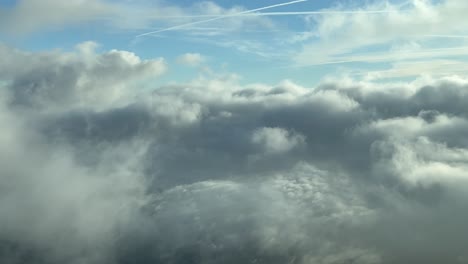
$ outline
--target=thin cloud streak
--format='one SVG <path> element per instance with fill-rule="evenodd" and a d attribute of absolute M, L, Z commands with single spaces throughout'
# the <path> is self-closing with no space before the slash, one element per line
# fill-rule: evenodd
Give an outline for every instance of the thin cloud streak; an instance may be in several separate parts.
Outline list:
<path fill-rule="evenodd" d="M 385 13 L 400 12 L 395 10 L 356 10 L 352 11 L 298 11 L 276 12 L 261 12 L 253 13 L 235 14 L 224 16 L 223 17 L 246 17 L 267 16 L 289 16 L 302 15 L 306 15 L 337 14 L 380 14 Z M 148 16 L 148 18 L 174 19 L 189 18 L 207 18 L 211 17 L 220 18 L 220 15 L 211 15 L 208 14 L 204 15 L 191 15 L 169 16 Z M 201 22 L 200 20 L 196 22 Z"/>
<path fill-rule="evenodd" d="M 392 68 L 385 70 L 375 70 L 377 71 L 361 70 L 350 73 L 350 76 L 361 78 L 367 81 L 381 80 L 398 78 L 413 77 L 421 76 L 422 73 L 433 77 L 460 74 L 464 74 L 468 69 L 468 64 L 462 61 L 433 60 L 429 61 L 422 61 L 399 63 L 393 64 Z"/>
<path fill-rule="evenodd" d="M 283 67 L 281 68 L 297 68 L 315 66 L 336 64 L 340 64 L 360 62 L 386 62 L 402 60 L 417 59 L 431 58 L 449 56 L 457 56 L 466 55 L 466 51 L 468 50 L 468 46 L 460 46 L 462 47 L 442 48 L 426 49 L 418 51 L 406 52 L 395 52 L 393 53 L 385 52 L 374 54 L 351 56 L 346 57 L 342 57 L 342 60 L 332 60 L 306 64 L 301 64 Z"/>
<path fill-rule="evenodd" d="M 428 35 L 423 35 L 424 37 L 435 38 L 454 38 L 467 39 L 468 37 L 468 35 L 445 35 L 435 34 L 432 34 Z"/>
<path fill-rule="evenodd" d="M 240 16 L 279 16 L 300 15 L 305 15 L 324 14 L 362 14 L 360 13 L 367 14 L 377 14 L 384 13 L 397 12 L 393 10 L 378 10 L 366 11 L 362 10 L 364 11 L 303 11 L 281 12 L 263 12 L 250 14 L 242 15 Z"/>
<path fill-rule="evenodd" d="M 250 10 L 245 11 L 229 15 L 225 15 L 216 17 L 209 19 L 183 24 L 167 28 L 161 30 L 153 31 L 141 34 L 136 36 L 136 38 L 154 34 L 162 32 L 169 31 L 193 25 L 209 22 L 226 18 L 233 17 L 237 17 L 244 14 L 252 13 L 263 10 L 294 4 L 309 1 L 307 0 L 296 0 L 294 1 L 277 4 Z"/>

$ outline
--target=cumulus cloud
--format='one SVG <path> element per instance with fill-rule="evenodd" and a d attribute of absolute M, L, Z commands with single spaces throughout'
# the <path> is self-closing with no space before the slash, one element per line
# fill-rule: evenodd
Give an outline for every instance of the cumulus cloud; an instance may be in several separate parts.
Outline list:
<path fill-rule="evenodd" d="M 304 138 L 300 135 L 295 135 L 291 133 L 286 130 L 279 128 L 270 128 L 267 127 L 258 129 L 253 133 L 252 138 L 252 142 L 259 145 L 266 153 L 279 153 L 286 152 L 290 150 L 299 145 L 304 143 Z"/>
<path fill-rule="evenodd" d="M 77 46 L 75 51 L 70 53 L 48 52 L 37 54 L 28 53 L 0 46 L 0 53 L 5 58 L 0 64 L 1 78 L 8 83 L 7 88 L 11 90 L 12 103 L 19 106 L 36 107 L 46 110 L 58 109 L 62 110 L 77 107 L 91 107 L 97 109 L 101 109 L 112 104 L 117 104 L 123 100 L 127 102 L 129 96 L 136 96 L 129 86 L 133 82 L 158 76 L 165 72 L 166 68 L 164 59 L 142 60 L 133 53 L 127 51 L 113 50 L 98 55 L 95 50 L 97 45 L 92 42 L 86 42 Z"/>
<path fill-rule="evenodd" d="M 0 123 L 0 263 L 13 263 L 324 263 L 461 263 L 466 260 L 467 182 L 468 142 L 465 136 L 468 130 L 468 79 L 463 77 L 423 78 L 407 82 L 371 82 L 342 78 L 329 79 L 314 87 L 302 87 L 289 80 L 275 85 L 238 83 L 235 78 L 198 79 L 190 83 L 164 86 L 149 91 L 140 89 L 143 82 L 164 72 L 165 66 L 163 59 L 142 60 L 128 51 L 98 51 L 94 43 L 84 43 L 71 52 L 30 53 L 2 46 L 0 66 Z"/>
<path fill-rule="evenodd" d="M 182 55 L 180 55 L 177 59 L 177 63 L 184 65 L 191 66 L 197 66 L 204 62 L 205 61 L 205 57 L 198 53 L 186 53 Z"/>

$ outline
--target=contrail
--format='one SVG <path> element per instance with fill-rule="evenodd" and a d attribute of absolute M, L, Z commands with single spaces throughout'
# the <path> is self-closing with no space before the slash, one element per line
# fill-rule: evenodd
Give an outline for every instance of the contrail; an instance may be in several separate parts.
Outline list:
<path fill-rule="evenodd" d="M 464 39 L 468 38 L 468 35 L 435 35 L 431 34 L 433 35 L 421 35 L 424 37 L 442 38 L 460 38 Z"/>
<path fill-rule="evenodd" d="M 273 8 L 283 6 L 289 5 L 297 3 L 309 1 L 307 0 L 296 0 L 290 2 L 282 3 L 268 6 L 255 9 L 248 10 L 229 15 L 218 16 L 213 18 L 194 22 L 179 25 L 159 30 L 145 33 L 136 36 L 136 38 L 144 36 L 172 30 L 181 28 L 193 25 L 199 24 L 231 17 L 241 16 L 242 15 L 252 13 L 259 11 Z"/>
<path fill-rule="evenodd" d="M 345 57 L 341 60 L 332 60 L 314 63 L 293 65 L 289 66 L 281 67 L 279 68 L 299 68 L 324 65 L 339 64 L 351 63 L 356 62 L 381 62 L 401 60 L 405 60 L 423 58 L 432 58 L 452 56 L 459 56 L 465 54 L 468 49 L 468 46 L 457 46 L 459 47 L 437 48 L 433 48 L 425 49 L 417 51 L 409 52 L 403 52 L 387 53 L 383 54 L 382 52 L 366 55 L 367 54 Z M 406 55 L 403 59 L 397 56 Z"/>
<path fill-rule="evenodd" d="M 399 10 L 362 10 L 340 11 L 335 11 L 329 10 L 331 11 L 300 11 L 278 12 L 261 12 L 255 13 L 237 14 L 227 15 L 230 17 L 234 16 L 237 17 L 265 16 L 285 16 L 302 15 L 325 14 L 378 14 L 382 13 L 403 12 Z M 153 18 L 172 18 L 176 19 L 185 18 L 195 18 L 220 17 L 217 15 L 187 15 L 185 16 L 156 16 Z"/>
<path fill-rule="evenodd" d="M 239 16 L 279 16 L 300 15 L 304 15 L 323 14 L 366 14 L 381 13 L 385 13 L 396 12 L 398 11 L 384 10 L 367 10 L 369 11 L 364 10 L 360 11 L 361 10 L 357 10 L 353 11 L 303 11 L 281 12 L 262 12 L 250 14 L 242 15 Z"/>

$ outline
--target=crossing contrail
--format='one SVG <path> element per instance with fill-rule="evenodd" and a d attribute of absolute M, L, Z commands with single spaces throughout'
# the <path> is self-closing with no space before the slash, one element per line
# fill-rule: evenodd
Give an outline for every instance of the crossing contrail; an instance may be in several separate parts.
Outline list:
<path fill-rule="evenodd" d="M 323 11 L 298 11 L 276 12 L 262 12 L 241 14 L 237 14 L 227 15 L 230 17 L 242 17 L 265 16 L 291 16 L 298 15 L 331 14 L 376 14 L 396 12 L 403 12 L 399 10 L 352 10 L 348 11 L 332 10 L 325 10 Z M 172 18 L 176 19 L 185 18 L 210 18 L 219 17 L 219 15 L 183 15 L 179 16 L 155 16 L 152 18 L 168 19 Z"/>
<path fill-rule="evenodd" d="M 167 31 L 169 31 L 190 26 L 208 22 L 223 19 L 225 18 L 241 16 L 246 14 L 253 13 L 259 11 L 278 7 L 283 6 L 290 5 L 302 2 L 305 2 L 309 0 L 294 0 L 296 1 L 292 1 L 268 6 L 249 10 L 228 15 L 224 15 L 204 20 L 192 22 L 174 26 L 159 30 L 143 33 L 136 36 L 136 38 Z"/>
<path fill-rule="evenodd" d="M 324 14 L 365 14 L 384 13 L 388 13 L 393 12 L 390 10 L 356 10 L 352 11 L 301 11 L 279 12 L 262 12 L 250 14 L 240 15 L 241 16 L 280 16 L 299 15 L 303 15 Z"/>

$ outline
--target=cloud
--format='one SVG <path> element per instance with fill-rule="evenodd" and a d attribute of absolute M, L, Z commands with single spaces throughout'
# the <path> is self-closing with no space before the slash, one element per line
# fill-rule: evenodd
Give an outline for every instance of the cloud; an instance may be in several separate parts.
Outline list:
<path fill-rule="evenodd" d="M 43 109 L 51 110 L 55 108 L 68 109 L 72 107 L 92 107 L 98 109 L 113 104 L 118 104 L 123 100 L 128 100 L 128 96 L 132 96 L 129 86 L 134 82 L 158 76 L 164 73 L 166 69 L 166 65 L 163 59 L 142 60 L 133 53 L 126 51 L 112 50 L 102 54 L 95 53 L 96 43 L 86 42 L 77 46 L 75 51 L 70 53 L 48 52 L 37 54 L 22 52 L 0 45 L 0 54 L 4 55 L 5 60 L 0 63 L 1 78 L 9 83 L 6 88 L 11 90 L 11 99 L 16 106 L 36 106 Z"/>
<path fill-rule="evenodd" d="M 243 11 L 232 14 L 224 15 L 211 18 L 203 20 L 192 22 L 184 24 L 178 25 L 163 29 L 149 32 L 138 35 L 135 37 L 140 37 L 148 35 L 155 34 L 162 32 L 174 30 L 199 24 L 218 20 L 233 17 L 238 17 L 244 14 L 254 13 L 255 12 L 268 9 L 284 6 L 306 1 L 308 0 L 294 0 L 296 1 L 291 1 L 278 4 L 272 5 L 267 6 Z M 208 2 L 206 2 L 203 4 L 214 5 Z"/>
<path fill-rule="evenodd" d="M 294 58 L 296 63 L 303 66 L 336 63 L 365 62 L 369 63 L 395 61 L 403 61 L 416 58 L 420 60 L 431 59 L 435 57 L 461 56 L 461 53 L 455 54 L 457 49 L 464 49 L 464 38 L 444 38 L 451 41 L 434 41 L 442 36 L 464 35 L 466 26 L 462 20 L 463 12 L 459 11 L 466 7 L 466 2 L 460 0 L 446 1 L 427 1 L 415 0 L 402 4 L 394 4 L 383 1 L 379 1 L 362 6 L 358 10 L 364 12 L 353 14 L 339 13 L 321 16 L 310 16 L 307 20 L 311 29 L 310 33 L 303 40 L 303 48 Z M 402 54 L 401 50 L 391 48 L 402 43 L 416 43 L 421 46 L 416 50 Z M 329 10 L 340 11 L 349 11 L 347 7 L 339 6 Z M 380 14 L 364 13 L 371 10 L 383 10 L 388 11 Z"/>
<path fill-rule="evenodd" d="M 259 145 L 265 152 L 270 153 L 279 153 L 286 152 L 290 150 L 299 145 L 304 144 L 304 138 L 300 135 L 295 135 L 283 129 L 279 128 L 271 128 L 265 127 L 255 130 L 252 136 L 252 142 Z"/>
<path fill-rule="evenodd" d="M 181 55 L 177 58 L 177 62 L 180 64 L 190 66 L 197 66 L 199 65 L 205 61 L 205 57 L 198 53 L 186 53 L 182 55 Z"/>
<path fill-rule="evenodd" d="M 393 63 L 389 69 L 375 70 L 357 70 L 351 73 L 361 77 L 364 79 L 373 81 L 381 79 L 380 80 L 400 78 L 417 77 L 422 74 L 429 74 L 432 76 L 437 76 L 441 77 L 454 74 L 463 74 L 467 69 L 468 64 L 462 60 L 450 59 L 433 59 L 429 61 L 410 61 Z"/>
<path fill-rule="evenodd" d="M 95 43 L 83 43 L 71 52 L 26 52 L 2 46 L 0 110 L 0 227 L 0 262 L 11 263 L 276 263 L 459 263 L 466 258 L 467 183 L 468 142 L 465 136 L 468 130 L 468 79 L 462 76 L 424 77 L 412 81 L 386 82 L 358 81 L 351 78 L 330 78 L 313 87 L 303 87 L 289 80 L 274 85 L 260 84 L 240 84 L 236 78 L 218 77 L 197 79 L 189 83 L 160 86 L 150 91 L 140 89 L 165 69 L 164 59 L 142 60 L 132 53 L 125 51 L 97 51 Z"/>
<path fill-rule="evenodd" d="M 144 201 L 143 190 L 143 181 L 138 168 L 140 154 L 144 149 L 144 145 L 125 144 L 110 150 L 102 146 L 93 149 L 101 154 L 91 157 L 93 164 L 86 165 L 68 149 L 66 145 L 62 145 L 50 138 L 42 140 L 33 125 L 34 121 L 3 108 L 8 104 L 2 101 L 2 113 L 0 117 L 3 127 L 0 137 L 1 154 L 1 168 L 0 184 L 1 188 L 0 221 L 3 228 L 0 232 L 0 261 L 4 263 L 23 263 L 32 262 L 39 263 L 64 262 L 103 263 L 108 262 L 112 249 L 110 242 L 115 239 L 119 225 L 131 217 L 132 209 Z M 135 151 L 131 157 L 126 157 L 126 151 L 131 149 Z"/>
<path fill-rule="evenodd" d="M 73 0 L 69 1 L 49 0 L 20 0 L 7 7 L 0 7 L 0 31 L 9 39 L 34 37 L 35 33 L 56 32 L 80 31 L 92 26 L 102 37 L 113 33 L 129 36 L 128 43 L 135 46 L 144 41 L 151 41 L 147 38 L 132 39 L 132 35 L 145 35 L 145 32 L 160 32 L 164 33 L 164 37 L 177 38 L 181 41 L 188 42 L 203 42 L 210 45 L 223 47 L 249 53 L 260 54 L 260 50 L 268 46 L 261 43 L 258 32 L 271 32 L 276 30 L 274 21 L 265 16 L 237 16 L 241 14 L 249 14 L 253 12 L 240 5 L 223 6 L 215 2 L 209 1 L 200 1 L 187 5 L 180 5 L 163 1 L 136 1 L 118 0 L 114 1 L 100 0 Z M 263 10 L 268 8 L 279 7 L 304 1 L 300 0 L 266 7 L 261 7 L 254 10 Z M 196 27 L 203 22 L 204 27 Z"/>
<path fill-rule="evenodd" d="M 171 28 L 180 28 L 201 23 L 199 19 L 205 17 L 212 17 L 207 19 L 203 23 L 223 18 L 223 28 L 232 31 L 236 31 L 240 28 L 271 25 L 271 21 L 265 18 L 255 17 L 236 17 L 236 14 L 249 14 L 252 10 L 246 10 L 240 6 L 234 6 L 230 8 L 225 8 L 212 1 L 201 1 L 188 6 L 181 6 L 158 1 L 154 2 L 142 1 L 135 3 L 130 1 L 82 0 L 61 1 L 57 0 L 21 0 L 8 7 L 0 7 L 0 31 L 13 35 L 23 35 L 38 32 L 69 29 L 78 26 L 91 24 L 104 30 L 136 30 L 145 31 L 159 27 Z M 267 8 L 283 6 L 287 4 L 278 4 Z M 183 27 L 173 26 L 182 23 Z M 300 0 L 292 2 L 303 2 Z"/>
<path fill-rule="evenodd" d="M 20 0 L 12 7 L 4 8 L 2 17 L 0 20 L 0 30 L 13 34 L 33 32 L 37 30 L 50 29 L 61 29 L 65 26 L 83 23 L 91 21 L 104 20 L 113 15 L 117 12 L 117 8 L 103 1 L 75 0 L 65 2 L 56 0 Z"/>

